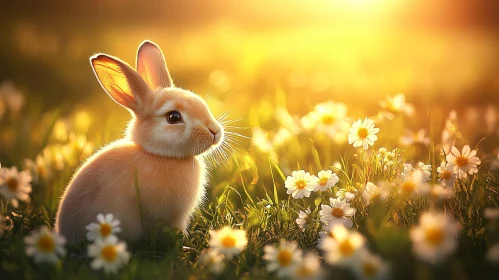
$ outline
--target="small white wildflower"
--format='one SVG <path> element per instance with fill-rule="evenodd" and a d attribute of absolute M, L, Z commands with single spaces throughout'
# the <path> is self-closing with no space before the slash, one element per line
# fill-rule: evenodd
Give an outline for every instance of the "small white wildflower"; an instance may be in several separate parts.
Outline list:
<path fill-rule="evenodd" d="M 248 243 L 245 230 L 233 229 L 228 226 L 226 226 L 218 230 L 210 230 L 210 237 L 209 244 L 212 249 L 217 251 L 224 255 L 226 258 L 230 259 L 235 256 L 241 253 L 246 247 Z"/>
<path fill-rule="evenodd" d="M 457 245 L 457 239 L 460 227 L 458 223 L 451 217 L 447 214 L 443 213 L 439 213 L 435 214 L 427 212 L 420 215 L 419 225 L 412 228 L 410 234 L 416 255 L 422 260 L 432 263 L 438 263 L 444 260 L 448 255 L 454 251 Z"/>
<path fill-rule="evenodd" d="M 445 187 L 453 187 L 455 183 L 457 176 L 457 174 L 449 163 L 441 162 L 440 166 L 436 169 L 439 174 L 439 179 L 438 179 L 441 185 Z"/>
<path fill-rule="evenodd" d="M 348 136 L 348 140 L 349 144 L 353 144 L 354 147 L 363 147 L 364 150 L 367 150 L 369 146 L 373 146 L 374 142 L 379 138 L 375 135 L 379 132 L 379 128 L 375 128 L 374 122 L 369 118 L 365 118 L 364 121 L 360 120 L 360 119 L 353 123 L 352 127 L 350 129 L 350 133 Z"/>
<path fill-rule="evenodd" d="M 130 254 L 128 253 L 126 244 L 123 242 L 119 242 L 117 237 L 113 235 L 109 235 L 106 239 L 96 239 L 93 244 L 90 244 L 87 248 L 87 253 L 89 257 L 93 259 L 91 263 L 92 269 L 97 270 L 104 269 L 104 273 L 116 273 L 118 270 L 120 268 L 129 262 Z"/>
<path fill-rule="evenodd" d="M 432 169 L 431 165 L 427 165 L 422 162 L 418 162 L 417 165 L 419 170 L 420 170 L 424 173 L 425 177 L 425 181 L 429 181 L 431 176 Z"/>
<path fill-rule="evenodd" d="M 19 172 L 16 166 L 9 168 L 0 168 L 0 194 L 4 196 L 5 200 L 10 201 L 13 207 L 18 208 L 18 200 L 26 202 L 30 202 L 29 194 L 31 193 L 32 189 L 31 185 L 32 177 L 28 171 L 23 171 Z"/>
<path fill-rule="evenodd" d="M 299 218 L 296 219 L 296 222 L 303 233 L 308 226 L 310 222 L 311 216 L 310 218 L 311 212 L 310 208 L 308 208 L 304 211 L 300 210 L 299 213 Z"/>
<path fill-rule="evenodd" d="M 87 232 L 86 236 L 89 241 L 93 241 L 99 238 L 103 239 L 111 235 L 115 235 L 117 233 L 121 232 L 120 221 L 114 218 L 112 214 L 107 214 L 104 216 L 101 212 L 97 216 L 98 223 L 92 223 L 86 226 Z"/>
<path fill-rule="evenodd" d="M 330 198 L 330 205 L 321 205 L 321 209 L 319 213 L 321 221 L 327 224 L 340 222 L 343 225 L 348 228 L 352 227 L 353 223 L 350 217 L 354 216 L 356 211 L 355 209 L 350 207 L 351 204 L 339 199 Z"/>
<path fill-rule="evenodd" d="M 422 195 L 427 194 L 429 190 L 429 186 L 426 182 L 426 177 L 422 170 L 415 170 L 410 172 L 403 182 L 400 184 L 399 191 L 400 194 L 408 198 L 414 198 L 418 194 Z"/>
<path fill-rule="evenodd" d="M 66 239 L 55 232 L 51 230 L 46 226 L 43 226 L 37 231 L 32 232 L 30 236 L 25 237 L 24 239 L 26 246 L 26 254 L 29 256 L 33 256 L 36 263 L 47 262 L 52 263 L 56 263 L 59 259 L 59 257 L 65 256 L 66 252 L 64 246 L 66 242 Z"/>
<path fill-rule="evenodd" d="M 344 200 L 348 202 L 352 200 L 356 197 L 357 190 L 354 187 L 350 186 L 345 187 L 347 188 L 343 188 L 336 192 L 336 197 L 339 199 Z"/>
<path fill-rule="evenodd" d="M 288 176 L 285 182 L 285 186 L 288 190 L 287 189 L 287 194 L 291 194 L 293 198 L 297 199 L 310 196 L 311 192 L 315 190 L 319 181 L 319 179 L 315 176 L 310 174 L 310 173 L 303 170 L 293 171 L 292 176 Z"/>
<path fill-rule="evenodd" d="M 338 223 L 338 224 L 333 225 L 331 232 L 332 237 L 326 235 L 320 247 L 324 252 L 324 259 L 329 264 L 335 264 L 341 266 L 350 266 L 357 261 L 358 253 L 363 247 L 365 243 L 364 237 L 356 231 L 346 229 L 343 225 Z"/>
<path fill-rule="evenodd" d="M 297 268 L 298 264 L 302 263 L 303 255 L 302 251 L 298 248 L 298 244 L 294 241 L 289 242 L 283 240 L 278 248 L 272 245 L 266 245 L 264 248 L 264 255 L 262 258 L 267 261 L 267 271 L 272 272 L 277 271 L 277 277 L 291 277 Z"/>
<path fill-rule="evenodd" d="M 477 164 L 478 165 L 482 164 L 481 163 L 480 159 L 476 156 L 477 152 L 476 150 L 471 150 L 469 145 L 465 145 L 461 153 L 454 145 L 449 153 L 446 157 L 447 162 L 452 166 L 457 173 L 457 178 L 461 179 L 467 178 L 468 174 L 472 175 L 478 172 Z"/>
<path fill-rule="evenodd" d="M 334 173 L 330 170 L 323 170 L 318 173 L 318 182 L 317 186 L 314 191 L 325 191 L 329 189 L 339 182 L 339 177 Z"/>

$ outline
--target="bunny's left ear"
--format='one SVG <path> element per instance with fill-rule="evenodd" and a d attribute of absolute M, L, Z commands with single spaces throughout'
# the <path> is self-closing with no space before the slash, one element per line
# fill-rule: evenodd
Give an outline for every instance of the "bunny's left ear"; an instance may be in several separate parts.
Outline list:
<path fill-rule="evenodd" d="M 173 83 L 167 68 L 163 54 L 161 50 L 155 43 L 146 40 L 140 45 L 137 53 L 136 66 L 137 71 L 151 89 L 155 90 L 159 88 L 173 87 Z"/>

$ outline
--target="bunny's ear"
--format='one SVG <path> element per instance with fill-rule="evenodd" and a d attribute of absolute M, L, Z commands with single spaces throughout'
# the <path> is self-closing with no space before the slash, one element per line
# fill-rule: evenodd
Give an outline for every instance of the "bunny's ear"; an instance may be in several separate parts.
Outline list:
<path fill-rule="evenodd" d="M 155 43 L 146 40 L 140 45 L 137 53 L 136 68 L 138 72 L 150 88 L 153 90 L 160 88 L 172 87 L 173 83 L 167 68 L 163 54 L 161 50 Z"/>
<path fill-rule="evenodd" d="M 101 85 L 111 98 L 119 104 L 136 112 L 150 90 L 144 81 L 135 70 L 130 67 L 129 65 L 117 58 L 102 54 L 98 54 L 90 57 L 91 64 L 95 74 Z"/>

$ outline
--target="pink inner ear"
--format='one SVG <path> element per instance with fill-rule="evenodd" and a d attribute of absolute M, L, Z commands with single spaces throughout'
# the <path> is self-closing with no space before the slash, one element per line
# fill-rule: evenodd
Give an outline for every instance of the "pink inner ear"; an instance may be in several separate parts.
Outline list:
<path fill-rule="evenodd" d="M 111 98 L 124 107 L 135 110 L 136 105 L 134 91 L 140 94 L 144 91 L 145 83 L 141 88 L 140 83 L 141 78 L 134 70 L 123 62 L 117 59 L 115 59 L 106 55 L 100 55 L 91 59 L 92 65 L 96 75 L 102 86 L 111 97 Z"/>
<path fill-rule="evenodd" d="M 157 46 L 150 42 L 144 42 L 139 49 L 137 60 L 137 70 L 138 72 L 146 82 L 149 87 L 154 90 L 159 88 L 172 87 L 171 79 L 169 75 L 163 55 L 161 51 Z"/>

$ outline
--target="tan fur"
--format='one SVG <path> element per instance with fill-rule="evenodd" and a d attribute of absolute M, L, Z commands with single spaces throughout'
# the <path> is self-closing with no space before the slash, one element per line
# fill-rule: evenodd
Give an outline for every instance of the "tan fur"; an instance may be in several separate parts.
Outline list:
<path fill-rule="evenodd" d="M 121 222 L 122 231 L 121 236 L 127 239 L 136 239 L 155 230 L 160 224 L 178 228 L 185 232 L 191 215 L 204 196 L 204 189 L 206 172 L 202 154 L 219 145 L 223 139 L 223 128 L 213 117 L 206 104 L 200 97 L 188 91 L 171 87 L 172 82 L 163 59 L 162 53 L 156 45 L 146 41 L 139 48 L 137 62 L 139 73 L 120 60 L 106 55 L 98 55 L 90 58 L 96 75 L 107 93 L 118 103 L 132 111 L 132 119 L 129 124 L 125 138 L 111 143 L 87 160 L 75 174 L 62 197 L 56 219 L 55 230 L 67 238 L 69 243 L 77 243 L 86 239 L 86 225 L 96 221 L 97 214 L 113 213 Z M 171 110 L 181 112 L 183 123 L 171 124 L 166 121 L 165 114 Z M 139 203 L 135 181 L 135 175 L 138 179 Z"/>

